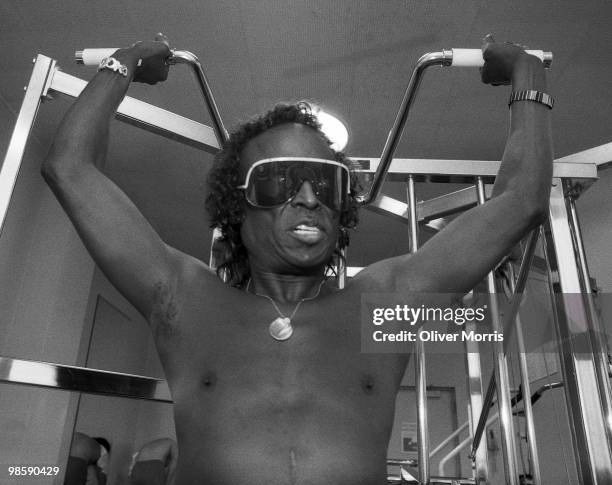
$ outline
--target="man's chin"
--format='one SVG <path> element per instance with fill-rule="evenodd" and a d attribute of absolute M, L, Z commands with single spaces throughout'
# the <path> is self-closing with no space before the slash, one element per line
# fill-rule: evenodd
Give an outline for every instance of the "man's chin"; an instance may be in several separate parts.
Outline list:
<path fill-rule="evenodd" d="M 293 266 L 310 274 L 316 274 L 323 270 L 331 259 L 332 253 L 326 252 L 318 252 L 316 255 L 312 254 L 304 254 L 304 252 L 300 252 L 299 254 L 293 253 L 289 254 L 285 260 Z"/>

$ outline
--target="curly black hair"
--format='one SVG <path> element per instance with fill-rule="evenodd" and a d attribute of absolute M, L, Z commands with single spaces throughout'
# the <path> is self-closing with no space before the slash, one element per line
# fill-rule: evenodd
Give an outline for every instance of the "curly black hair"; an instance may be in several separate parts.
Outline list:
<path fill-rule="evenodd" d="M 241 238 L 240 231 L 246 202 L 243 191 L 236 188 L 243 182 L 240 178 L 239 169 L 240 154 L 247 142 L 266 131 L 276 126 L 287 123 L 301 123 L 316 130 L 324 142 L 331 146 L 331 143 L 321 130 L 321 126 L 308 103 L 301 102 L 294 104 L 278 104 L 272 110 L 241 125 L 230 135 L 228 140 L 216 155 L 208 177 L 209 194 L 206 200 L 206 208 L 209 214 L 211 227 L 221 230 L 220 242 L 224 245 L 216 271 L 219 277 L 234 287 L 244 287 L 250 276 L 247 250 Z M 335 155 L 335 160 L 349 167 L 351 174 L 351 184 L 348 204 L 340 214 L 340 230 L 338 244 L 334 256 L 340 256 L 338 249 L 348 246 L 349 240 L 347 229 L 355 228 L 358 221 L 358 204 L 355 198 L 361 189 L 358 179 L 352 169 L 350 160 L 341 152 L 332 149 Z M 326 265 L 333 270 L 333 255 Z"/>

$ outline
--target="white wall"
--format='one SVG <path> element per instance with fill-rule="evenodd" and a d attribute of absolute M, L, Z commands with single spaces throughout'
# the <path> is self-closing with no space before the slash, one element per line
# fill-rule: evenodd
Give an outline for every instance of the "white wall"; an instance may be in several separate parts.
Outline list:
<path fill-rule="evenodd" d="M 93 320 L 91 340 L 89 344 L 86 367 L 160 378 L 165 378 L 155 349 L 151 333 L 145 321 L 105 278 L 100 271 L 96 270 L 91 289 L 90 301 L 95 301 L 95 311 L 90 315 Z M 176 439 L 171 404 L 116 397 L 82 394 L 79 405 L 75 430 L 91 436 L 102 436 L 112 444 L 108 477 L 109 483 L 116 485 L 127 484 L 128 471 L 132 455 L 146 443 L 156 438 L 167 437 Z"/>
<path fill-rule="evenodd" d="M 589 268 L 592 276 L 596 278 L 598 285 L 604 292 L 612 293 L 612 168 L 599 171 L 599 180 L 581 195 L 577 202 L 577 206 Z"/>
<path fill-rule="evenodd" d="M 607 334 L 608 348 L 612 350 L 612 168 L 598 171 L 600 179 L 581 195 L 577 202 L 577 209 L 581 227 L 590 275 L 596 279 L 597 286 L 600 290 L 597 303 L 601 313 L 601 319 Z"/>
<path fill-rule="evenodd" d="M 12 357 L 78 365 L 78 352 L 81 339 L 90 283 L 94 266 L 65 215 L 40 176 L 39 167 L 46 150 L 31 137 L 0 240 L 0 355 Z M 65 429 L 72 426 L 75 396 L 68 392 L 0 384 L 0 427 L 3 431 L 3 437 L 0 441 L 0 460 L 4 463 L 56 464 L 65 463 L 69 443 L 66 439 Z M 4 106 L 0 105 L 1 119 L 11 121 L 2 127 L 2 157 L 16 118 L 14 113 L 3 112 Z"/>

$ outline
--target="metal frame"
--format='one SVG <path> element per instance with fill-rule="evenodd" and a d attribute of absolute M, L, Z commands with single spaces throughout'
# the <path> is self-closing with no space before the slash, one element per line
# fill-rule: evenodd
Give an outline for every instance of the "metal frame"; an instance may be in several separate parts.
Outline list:
<path fill-rule="evenodd" d="M 531 397 L 532 396 L 526 354 L 526 349 L 522 329 L 522 324 L 518 314 L 515 319 L 515 330 L 517 338 L 517 347 L 520 371 L 522 390 L 524 397 L 524 412 L 526 420 L 527 438 L 529 450 L 529 454 L 533 468 L 533 481 L 534 485 L 542 485 L 540 469 L 539 458 L 537 451 L 537 441 Z M 516 295 L 516 285 L 514 271 L 512 264 L 508 262 L 506 265 L 509 277 L 509 282 L 508 291 L 511 300 L 513 295 Z M 533 245 L 535 249 L 535 242 L 539 233 L 534 231 L 529 239 L 534 241 Z M 529 252 L 529 245 L 527 250 Z"/>
<path fill-rule="evenodd" d="M 483 398 L 482 371 L 479 345 L 477 342 L 465 341 L 465 350 L 466 384 L 469 396 L 468 411 L 468 421 L 470 436 L 474 435 L 477 423 L 483 412 Z M 488 459 L 488 451 L 484 440 L 473 450 L 473 473 L 476 483 L 488 483 L 489 478 Z M 466 325 L 466 331 L 470 331 L 474 326 L 473 322 Z M 473 292 L 464 298 L 464 302 L 472 298 Z M 439 465 L 439 473 L 443 468 L 443 461 Z"/>
<path fill-rule="evenodd" d="M 214 130 L 208 126 L 128 96 L 126 96 L 118 107 L 116 117 L 120 120 L 141 128 L 145 130 L 205 151 L 209 153 L 217 153 L 219 146 Z M 53 68 L 47 89 L 51 93 L 55 93 L 74 98 L 78 97 L 87 84 L 87 82 Z M 46 62 L 47 57 L 39 55 L 37 62 Z M 46 90 L 41 94 L 46 95 Z"/>
<path fill-rule="evenodd" d="M 2 230 L 14 188 L 20 169 L 27 142 L 31 132 L 41 101 L 49 82 L 49 76 L 56 72 L 55 61 L 40 54 L 34 61 L 34 67 L 16 123 L 0 172 L 0 235 L 2 234 Z"/>
<path fill-rule="evenodd" d="M 511 485 L 519 485 L 519 477 L 515 438 L 510 400 L 510 384 L 507 360 L 504 351 L 504 343 L 495 341 L 493 345 L 494 353 L 494 371 L 502 441 L 502 449 L 505 457 L 504 465 L 506 484 Z M 500 315 L 498 303 L 494 272 L 490 271 L 486 278 L 487 291 L 489 295 L 489 306 L 491 317 L 491 330 L 503 333 L 503 327 L 500 321 Z M 478 176 L 476 186 L 479 205 L 486 203 L 483 178 Z M 489 407 L 485 404 L 483 414 L 489 412 Z"/>
<path fill-rule="evenodd" d="M 416 338 L 414 359 L 415 365 L 417 412 L 418 463 L 418 467 L 419 481 L 424 485 L 429 485 L 430 481 L 430 463 L 427 402 L 427 385 L 425 343 L 421 338 Z M 409 174 L 407 184 L 407 194 L 408 206 L 410 210 L 409 218 L 410 222 L 409 227 L 409 231 L 410 253 L 416 253 L 418 249 L 418 222 L 416 208 L 416 197 L 414 177 Z"/>
<path fill-rule="evenodd" d="M 581 282 L 578 251 L 572 238 L 570 217 L 562 179 L 555 178 L 552 185 L 548 223 L 544 232 L 547 261 L 550 266 L 549 280 L 554 300 L 554 317 L 559 345 L 559 351 L 568 413 L 580 483 L 601 485 L 612 483 L 612 451 L 609 438 L 610 428 L 610 411 L 601 404 L 610 400 L 609 387 L 601 386 L 598 363 L 604 356 L 599 355 L 603 346 L 598 341 L 603 335 L 597 333 L 583 298 L 585 288 Z"/>
<path fill-rule="evenodd" d="M 564 387 L 581 483 L 588 484 L 612 483 L 610 387 L 603 375 L 605 344 L 601 339 L 601 327 L 590 310 L 588 276 L 577 220 L 572 202 L 578 193 L 597 178 L 597 168 L 609 167 L 612 157 L 612 143 L 556 160 L 549 221 L 546 226 L 545 240 L 551 287 L 558 296 L 555 306 L 555 320 L 561 344 L 559 351 L 565 383 Z M 427 222 L 471 206 L 485 198 L 485 183 L 492 182 L 501 162 L 493 161 L 429 160 L 395 159 L 389 166 L 389 180 L 407 181 L 409 185 L 409 205 L 384 196 L 377 196 L 371 205 L 373 209 L 409 222 L 413 240 L 417 221 Z M 84 81 L 59 71 L 51 58 L 40 55 L 36 58 L 33 72 L 0 174 L 0 231 L 5 218 L 29 134 L 32 128 L 41 99 L 52 92 L 76 97 L 85 85 Z M 117 113 L 118 118 L 152 132 L 210 152 L 218 148 L 214 129 L 132 98 L 125 98 Z M 73 379 L 70 390 L 118 395 L 116 389 L 126 389 L 121 396 L 167 401 L 162 381 L 148 378 L 38 362 L 39 369 L 53 367 L 56 376 L 67 375 L 87 376 L 92 380 L 140 383 L 106 388 L 96 385 L 90 388 L 80 379 Z M 429 201 L 417 203 L 414 196 L 414 183 L 420 181 L 461 182 L 472 181 L 478 177 L 479 197 L 460 191 Z M 26 361 L 0 357 L 0 380 L 65 389 L 66 378 L 54 378 L 45 383 L 17 379 L 8 368 Z M 359 171 L 381 175 L 380 159 L 354 158 L 362 167 Z M 505 455 L 510 469 L 516 469 L 516 460 L 512 460 L 512 439 L 504 439 Z M 586 300 L 567 298 L 568 293 L 582 294 Z M 423 474 L 423 484 L 429 479 L 427 469 Z M 505 393 L 503 385 L 498 387 L 498 396 Z M 418 387 L 424 385 L 424 377 L 420 377 Z M 497 372 L 503 365 L 498 357 Z M 412 242 L 410 250 L 416 250 L 416 242 Z M 426 450 L 426 440 L 419 443 Z"/>
<path fill-rule="evenodd" d="M 166 381 L 161 379 L 95 369 L 0 356 L 0 382 L 5 382 L 40 387 L 130 398 L 172 403 L 170 391 Z"/>

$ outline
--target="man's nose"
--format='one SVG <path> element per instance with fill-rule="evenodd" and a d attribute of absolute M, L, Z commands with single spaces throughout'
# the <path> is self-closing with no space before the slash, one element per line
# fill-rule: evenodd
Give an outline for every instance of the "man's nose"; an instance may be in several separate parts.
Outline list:
<path fill-rule="evenodd" d="M 315 194 L 311 184 L 309 181 L 303 181 L 298 191 L 291 201 L 291 205 L 302 205 L 309 209 L 313 209 L 317 208 L 320 204 L 319 200 Z"/>

